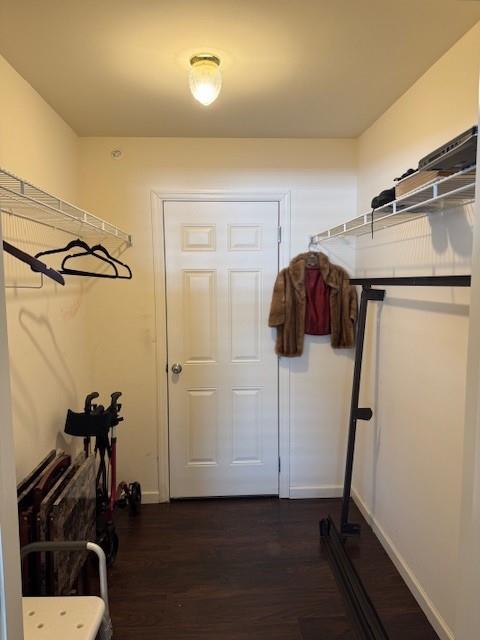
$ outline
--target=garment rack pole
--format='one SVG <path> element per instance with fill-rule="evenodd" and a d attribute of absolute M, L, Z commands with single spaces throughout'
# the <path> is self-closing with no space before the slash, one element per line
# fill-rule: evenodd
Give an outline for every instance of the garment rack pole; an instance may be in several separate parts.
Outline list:
<path fill-rule="evenodd" d="M 359 525 L 351 523 L 348 520 L 353 468 L 357 425 L 357 420 L 364 420 L 369 421 L 373 414 L 371 408 L 359 408 L 359 398 L 362 366 L 367 312 L 369 300 L 384 301 L 385 290 L 373 289 L 367 284 L 363 284 L 357 327 L 357 333 L 355 351 L 355 359 L 352 392 L 347 452 L 341 518 L 341 532 L 346 534 L 357 533 L 359 529 Z"/>

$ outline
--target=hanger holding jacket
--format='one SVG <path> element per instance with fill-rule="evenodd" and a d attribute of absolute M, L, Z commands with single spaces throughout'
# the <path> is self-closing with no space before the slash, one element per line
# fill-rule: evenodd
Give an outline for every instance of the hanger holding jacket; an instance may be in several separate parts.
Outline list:
<path fill-rule="evenodd" d="M 357 291 L 350 283 L 348 274 L 343 268 L 331 263 L 325 254 L 318 252 L 308 252 L 296 256 L 287 267 L 279 272 L 274 287 L 268 326 L 277 328 L 276 353 L 281 356 L 292 357 L 302 356 L 305 332 L 320 335 L 331 334 L 331 344 L 333 348 L 346 348 L 353 347 L 355 343 L 355 323 L 357 316 Z"/>

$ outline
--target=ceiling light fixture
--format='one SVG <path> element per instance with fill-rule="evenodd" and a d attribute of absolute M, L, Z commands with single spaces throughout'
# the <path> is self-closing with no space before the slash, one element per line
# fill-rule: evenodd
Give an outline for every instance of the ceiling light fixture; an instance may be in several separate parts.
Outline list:
<path fill-rule="evenodd" d="M 189 78 L 189 83 L 192 94 L 197 101 L 206 106 L 214 102 L 218 96 L 220 92 L 222 84 L 222 78 L 220 68 L 220 59 L 216 56 L 212 54 L 197 54 L 190 59 L 191 68 Z"/>

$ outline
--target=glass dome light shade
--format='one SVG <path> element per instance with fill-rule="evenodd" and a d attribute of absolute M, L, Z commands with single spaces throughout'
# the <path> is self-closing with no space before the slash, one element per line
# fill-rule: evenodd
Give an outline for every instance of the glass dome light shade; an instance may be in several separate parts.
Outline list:
<path fill-rule="evenodd" d="M 209 54 L 202 54 L 193 57 L 190 62 L 191 68 L 189 78 L 189 83 L 192 94 L 197 101 L 206 106 L 214 102 L 220 93 L 222 82 L 221 72 L 219 67 L 220 61 L 217 57 Z"/>

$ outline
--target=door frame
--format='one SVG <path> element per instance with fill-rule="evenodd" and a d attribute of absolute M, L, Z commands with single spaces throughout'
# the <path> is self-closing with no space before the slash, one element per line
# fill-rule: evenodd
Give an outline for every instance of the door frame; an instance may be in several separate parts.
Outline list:
<path fill-rule="evenodd" d="M 168 381 L 166 368 L 167 358 L 166 288 L 164 221 L 164 206 L 167 201 L 262 202 L 277 202 L 279 207 L 279 222 L 281 229 L 281 241 L 279 245 L 279 270 L 289 265 L 290 257 L 291 221 L 290 192 L 266 191 L 262 192 L 217 190 L 198 190 L 200 191 L 163 192 L 151 191 L 152 238 L 154 266 L 155 340 L 156 375 L 157 457 L 158 483 L 159 502 L 170 501 L 169 461 L 168 404 Z M 278 409 L 279 455 L 281 462 L 279 474 L 279 498 L 290 498 L 290 363 L 288 358 L 279 358 Z"/>

